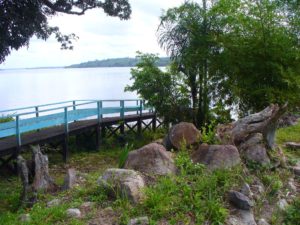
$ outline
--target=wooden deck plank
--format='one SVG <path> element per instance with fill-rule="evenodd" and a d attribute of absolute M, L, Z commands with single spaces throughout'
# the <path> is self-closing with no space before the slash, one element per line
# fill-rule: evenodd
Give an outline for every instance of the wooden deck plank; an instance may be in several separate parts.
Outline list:
<path fill-rule="evenodd" d="M 22 147 L 24 147 L 33 144 L 40 144 L 48 142 L 52 140 L 58 139 L 62 139 L 65 134 L 65 130 L 64 125 L 60 125 L 62 126 L 57 126 L 40 130 L 36 132 L 22 134 Z M 73 135 L 79 133 L 97 126 L 99 121 L 96 119 L 92 119 L 90 120 L 85 120 L 73 122 L 69 124 L 69 135 Z M 0 139 L 0 157 L 1 157 L 13 154 L 17 147 L 16 136 L 11 136 L 11 137 Z M 144 113 L 140 116 L 135 114 L 131 115 L 127 115 L 123 118 L 125 122 L 133 122 L 139 119 L 145 120 L 154 118 L 155 113 Z M 121 117 L 113 117 L 103 118 L 100 124 L 108 126 L 109 125 L 115 125 L 122 121 Z"/>

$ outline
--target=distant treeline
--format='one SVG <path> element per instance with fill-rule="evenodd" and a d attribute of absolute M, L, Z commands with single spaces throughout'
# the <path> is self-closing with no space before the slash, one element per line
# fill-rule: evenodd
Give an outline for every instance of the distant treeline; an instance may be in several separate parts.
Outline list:
<path fill-rule="evenodd" d="M 81 68 L 100 67 L 135 67 L 136 65 L 139 61 L 139 59 L 135 58 L 130 58 L 126 57 L 128 58 L 116 58 L 112 59 L 98 60 L 90 61 L 78 64 L 71 65 L 66 67 L 67 68 Z M 170 59 L 167 57 L 162 57 L 161 59 L 160 57 L 157 63 L 157 66 L 162 67 L 166 66 L 170 63 Z"/>

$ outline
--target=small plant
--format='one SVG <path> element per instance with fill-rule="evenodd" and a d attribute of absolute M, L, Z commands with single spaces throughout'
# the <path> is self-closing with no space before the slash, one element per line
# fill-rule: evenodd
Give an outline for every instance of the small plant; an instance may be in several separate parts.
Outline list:
<path fill-rule="evenodd" d="M 7 116 L 2 115 L 1 117 L 0 115 L 0 123 L 4 123 L 14 121 L 13 116 L 11 115 L 5 115 Z"/>
<path fill-rule="evenodd" d="M 213 122 L 209 124 L 209 125 L 201 127 L 202 141 L 204 143 L 211 144 L 215 144 L 216 142 L 215 127 Z"/>
<path fill-rule="evenodd" d="M 124 148 L 120 154 L 119 159 L 119 168 L 123 168 L 128 157 L 128 154 L 133 147 L 133 145 L 130 145 L 130 147 L 127 143 Z"/>
<path fill-rule="evenodd" d="M 294 203 L 289 206 L 288 207 L 285 212 L 284 215 L 283 225 L 300 225 L 300 199 L 299 197 L 293 202 Z"/>

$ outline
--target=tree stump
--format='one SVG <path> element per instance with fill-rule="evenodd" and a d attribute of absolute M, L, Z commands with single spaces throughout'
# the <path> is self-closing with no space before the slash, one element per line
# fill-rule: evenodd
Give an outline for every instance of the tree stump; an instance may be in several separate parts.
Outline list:
<path fill-rule="evenodd" d="M 260 112 L 252 114 L 237 121 L 226 125 L 222 125 L 218 126 L 217 131 L 217 136 L 220 141 L 224 144 L 232 144 L 237 146 L 241 144 L 251 134 L 258 133 L 262 133 L 268 148 L 274 148 L 275 142 L 275 132 L 277 127 L 277 123 L 280 117 L 286 112 L 287 108 L 287 103 L 281 107 L 276 104 L 272 104 Z"/>
<path fill-rule="evenodd" d="M 18 156 L 17 162 L 18 166 L 19 175 L 21 179 L 23 187 L 21 197 L 22 204 L 32 206 L 37 200 L 37 192 L 39 191 L 52 192 L 57 190 L 58 188 L 49 174 L 48 167 L 48 157 L 42 154 L 39 145 L 35 146 L 31 146 L 32 152 L 33 152 L 32 156 L 32 160 L 26 161 L 22 156 Z"/>

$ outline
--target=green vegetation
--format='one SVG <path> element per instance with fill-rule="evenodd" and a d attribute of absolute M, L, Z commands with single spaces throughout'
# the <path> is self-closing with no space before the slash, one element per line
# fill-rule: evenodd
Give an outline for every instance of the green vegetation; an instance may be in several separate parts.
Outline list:
<path fill-rule="evenodd" d="M 9 115 L 7 116 L 0 116 L 0 123 L 11 122 L 9 121 L 14 121 L 13 117 Z"/>
<path fill-rule="evenodd" d="M 299 215 L 300 209 L 300 197 L 293 202 L 293 204 L 288 207 L 284 214 L 284 221 L 283 225 L 299 225 L 300 223 L 300 213 Z"/>
<path fill-rule="evenodd" d="M 114 206 L 122 212 L 122 224 L 127 224 L 129 218 L 146 215 L 151 219 L 152 224 L 156 224 L 159 220 L 164 219 L 172 224 L 190 224 L 193 222 L 196 224 L 202 224 L 208 220 L 214 224 L 223 224 L 228 214 L 225 201 L 226 192 L 233 187 L 237 185 L 242 181 L 241 168 L 239 167 L 228 170 L 219 170 L 212 172 L 208 171 L 202 164 L 193 164 L 187 151 L 184 150 L 177 154 L 176 163 L 181 172 L 176 176 L 163 177 L 159 179 L 157 183 L 153 186 L 145 189 L 146 197 L 145 201 L 135 207 L 129 206 L 127 200 L 117 201 Z"/>
<path fill-rule="evenodd" d="M 229 208 L 225 194 L 231 189 L 238 190 L 244 182 L 251 184 L 258 178 L 263 182 L 266 192 L 256 201 L 255 214 L 259 215 L 263 208 L 266 200 L 272 204 L 276 204 L 278 192 L 286 194 L 288 190 L 286 186 L 288 179 L 291 175 L 289 171 L 284 169 L 275 170 L 268 166 L 248 165 L 249 171 L 243 169 L 243 165 L 231 169 L 223 170 L 208 171 L 204 165 L 192 163 L 189 156 L 190 152 L 184 148 L 176 154 L 175 162 L 180 172 L 175 176 L 159 177 L 154 184 L 144 189 L 146 197 L 144 201 L 135 206 L 121 196 L 115 199 L 111 198 L 106 192 L 98 187 L 97 180 L 106 168 L 116 168 L 123 164 L 130 150 L 135 149 L 164 136 L 165 131 L 160 130 L 156 133 L 146 132 L 142 138 L 138 138 L 134 135 L 127 134 L 128 145 L 120 144 L 117 139 L 111 138 L 105 141 L 100 151 L 87 151 L 73 143 L 71 146 L 73 150 L 71 160 L 66 167 L 72 167 L 81 172 L 83 179 L 79 185 L 70 190 L 51 194 L 39 193 L 39 202 L 32 208 L 19 208 L 19 199 L 21 188 L 20 181 L 15 177 L 0 177 L 0 197 L 1 201 L 0 208 L 0 224 L 7 225 L 19 224 L 19 215 L 26 213 L 30 213 L 31 221 L 23 224 L 40 224 L 40 220 L 45 224 L 85 224 L 92 219 L 97 217 L 97 213 L 107 207 L 112 207 L 114 211 L 119 213 L 113 216 L 121 224 L 127 224 L 129 219 L 140 216 L 148 216 L 152 225 L 160 221 L 167 221 L 171 224 L 187 224 L 191 223 L 202 224 L 207 220 L 214 224 L 223 224 L 229 214 Z M 275 211 L 272 220 L 272 225 L 283 224 L 287 225 L 298 224 L 299 196 L 288 208 L 285 212 Z M 66 166 L 62 163 L 60 153 L 49 152 L 50 172 L 58 184 L 62 184 Z M 86 215 L 80 219 L 69 218 L 66 214 L 66 209 L 77 207 L 88 200 L 95 203 Z M 293 140 L 293 135 L 300 132 L 300 127 L 298 123 L 296 126 L 280 129 L 277 133 L 277 140 L 281 144 L 290 136 L 289 142 Z M 62 204 L 48 208 L 45 203 L 55 198 L 62 199 Z M 206 142 L 214 143 L 211 127 L 206 132 Z M 287 157 L 291 157 L 295 152 L 285 148 L 286 153 L 291 152 Z"/>
<path fill-rule="evenodd" d="M 153 100 L 153 96 L 158 95 L 169 102 L 162 101 L 164 105 L 170 104 L 173 109 L 180 109 L 175 115 L 167 110 L 159 111 L 160 115 L 167 118 L 176 116 L 181 119 L 187 114 L 190 120 L 199 127 L 210 123 L 215 120 L 219 122 L 230 121 L 230 112 L 235 111 L 239 115 L 260 111 L 271 103 L 283 104 L 289 101 L 289 107 L 294 108 L 299 106 L 300 93 L 299 86 L 300 78 L 299 11 L 299 1 L 267 1 L 228 0 L 212 1 L 204 0 L 200 3 L 185 1 L 181 6 L 169 9 L 161 17 L 161 22 L 158 28 L 158 41 L 171 57 L 172 65 L 166 73 L 150 67 L 155 67 L 155 63 L 149 65 L 147 57 L 154 57 L 148 54 L 138 56 L 145 62 L 139 64 L 138 70 L 132 70 L 133 85 L 126 90 L 136 91 L 155 107 L 159 106 L 158 102 Z M 160 81 L 172 80 L 172 84 L 163 82 L 164 88 L 157 89 L 156 78 L 152 71 L 157 71 L 162 77 Z M 189 100 L 188 104 L 183 104 L 187 96 Z M 169 101 L 176 95 L 176 101 Z M 141 81 L 147 81 L 147 87 Z M 153 78 L 142 79 L 148 76 Z"/>
<path fill-rule="evenodd" d="M 135 79 L 133 85 L 125 87 L 125 91 L 136 91 L 142 98 L 147 100 L 147 104 L 153 106 L 158 114 L 164 116 L 164 123 L 186 121 L 189 119 L 185 117 L 186 112 L 184 110 L 188 107 L 189 101 L 188 96 L 184 93 L 181 92 L 178 88 L 181 84 L 181 78 L 179 73 L 173 73 L 172 66 L 167 68 L 166 73 L 159 68 L 155 66 L 159 58 L 153 54 L 146 54 L 138 53 L 139 62 L 136 68 L 132 68 L 131 71 L 132 76 L 131 79 Z"/>
<path fill-rule="evenodd" d="M 90 61 L 78 64 L 71 65 L 64 68 L 84 68 L 103 67 L 135 67 L 140 61 L 138 57 L 136 58 L 119 58 L 100 60 Z M 163 58 L 159 58 L 157 62 L 156 61 L 155 66 L 161 67 L 165 67 L 166 66 L 170 63 L 170 59 L 166 57 L 161 57 Z"/>

